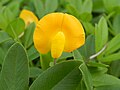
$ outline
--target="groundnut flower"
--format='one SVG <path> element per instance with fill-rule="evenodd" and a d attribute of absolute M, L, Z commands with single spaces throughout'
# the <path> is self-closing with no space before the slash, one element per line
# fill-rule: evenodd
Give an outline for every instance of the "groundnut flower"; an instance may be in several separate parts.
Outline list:
<path fill-rule="evenodd" d="M 36 29 L 35 29 L 33 38 L 36 49 L 41 53 L 44 54 L 49 53 L 47 52 L 51 51 L 51 54 L 53 58 L 59 58 L 61 56 L 62 52 L 70 52 L 78 48 L 84 44 L 85 42 L 85 35 L 84 30 L 80 22 L 73 16 L 68 14 L 60 13 L 50 13 L 52 14 L 45 15 L 37 24 Z"/>
<path fill-rule="evenodd" d="M 30 23 L 35 22 L 37 25 L 38 19 L 34 14 L 34 13 L 28 10 L 22 10 L 19 17 L 24 20 L 26 28 Z"/>

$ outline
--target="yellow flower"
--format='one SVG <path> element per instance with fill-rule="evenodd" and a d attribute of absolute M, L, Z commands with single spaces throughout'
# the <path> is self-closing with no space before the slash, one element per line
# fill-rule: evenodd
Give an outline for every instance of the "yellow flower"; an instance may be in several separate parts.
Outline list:
<path fill-rule="evenodd" d="M 20 14 L 20 18 L 24 20 L 26 28 L 30 23 L 35 22 L 37 25 L 38 19 L 34 14 L 34 13 L 28 10 L 22 10 Z"/>
<path fill-rule="evenodd" d="M 84 44 L 85 42 L 85 35 L 84 30 L 80 22 L 73 16 L 68 14 L 60 13 L 53 13 L 49 14 L 43 17 L 37 24 L 36 29 L 35 29 L 33 38 L 36 49 L 41 53 L 44 54 L 49 53 L 47 52 L 51 51 L 52 57 L 55 58 L 59 58 L 61 56 L 62 52 L 70 52 L 78 48 Z"/>

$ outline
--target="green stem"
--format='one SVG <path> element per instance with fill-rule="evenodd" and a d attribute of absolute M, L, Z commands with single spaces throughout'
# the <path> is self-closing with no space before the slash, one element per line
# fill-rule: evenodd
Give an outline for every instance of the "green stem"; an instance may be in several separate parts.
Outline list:
<path fill-rule="evenodd" d="M 50 53 L 47 54 L 40 54 L 40 59 L 41 67 L 44 71 L 45 70 L 50 67 L 49 65 L 52 60 L 54 59 L 52 58 Z"/>
<path fill-rule="evenodd" d="M 115 11 L 114 11 L 109 14 L 108 15 L 106 18 L 108 21 L 115 13 Z"/>
<path fill-rule="evenodd" d="M 54 60 L 54 65 L 56 65 L 56 57 Z"/>

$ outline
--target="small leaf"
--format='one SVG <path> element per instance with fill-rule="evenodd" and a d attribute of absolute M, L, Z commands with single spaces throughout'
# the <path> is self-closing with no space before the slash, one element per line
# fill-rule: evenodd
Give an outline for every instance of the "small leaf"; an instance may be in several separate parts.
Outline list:
<path fill-rule="evenodd" d="M 80 11 L 80 10 L 82 7 L 81 8 L 82 4 L 82 0 L 66 0 L 66 3 L 68 3 L 68 5 L 72 5 L 72 8 L 73 6 L 76 10 Z"/>
<path fill-rule="evenodd" d="M 89 66 L 96 67 L 110 67 L 108 65 L 101 63 L 94 62 L 90 61 L 90 63 L 89 61 L 87 65 Z"/>
<path fill-rule="evenodd" d="M 35 6 L 35 11 L 39 18 L 41 18 L 45 13 L 44 5 L 43 4 L 42 0 L 33 0 L 34 8 Z"/>
<path fill-rule="evenodd" d="M 113 20 L 113 33 L 116 35 L 120 33 L 119 27 L 120 25 L 120 14 L 119 14 L 115 16 Z"/>
<path fill-rule="evenodd" d="M 104 74 L 106 74 L 108 72 L 108 68 L 106 67 L 96 67 L 92 66 L 94 67 L 89 67 L 89 70 L 92 76 L 92 79 L 97 76 Z"/>
<path fill-rule="evenodd" d="M 4 4 L 9 2 L 11 0 L 1 0 L 1 3 Z"/>
<path fill-rule="evenodd" d="M 0 29 L 5 30 L 6 30 L 7 27 L 9 23 L 15 19 L 15 15 L 12 13 L 10 9 L 6 7 L 6 8 L 3 9 L 0 13 Z"/>
<path fill-rule="evenodd" d="M 103 0 L 93 0 L 93 12 L 100 13 L 106 12 L 105 11 L 105 7 L 104 9 L 103 5 L 104 7 Z"/>
<path fill-rule="evenodd" d="M 12 22 L 7 26 L 6 31 L 10 36 L 17 39 L 22 32 L 24 31 L 25 25 L 24 21 L 21 19 L 19 18 L 17 19 Z"/>
<path fill-rule="evenodd" d="M 82 63 L 79 67 L 80 70 L 82 74 L 84 82 L 86 86 L 87 90 L 93 90 L 93 86 L 92 77 L 86 65 L 84 64 L 86 63 Z"/>
<path fill-rule="evenodd" d="M 51 0 L 46 0 L 45 5 L 45 12 L 46 14 L 49 13 L 53 12 L 57 9 L 58 5 L 58 0 L 52 0 L 52 2 L 51 4 Z"/>
<path fill-rule="evenodd" d="M 104 17 L 102 17 L 99 22 L 97 26 L 96 24 L 95 31 L 95 47 L 96 53 L 100 51 L 104 46 L 107 42 L 108 40 L 108 28 L 107 23 Z"/>
<path fill-rule="evenodd" d="M 82 5 L 81 12 L 79 13 L 91 13 L 92 11 L 92 0 L 84 0 L 83 4 Z"/>
<path fill-rule="evenodd" d="M 13 15 L 17 17 L 20 11 L 20 2 L 13 0 L 15 1 L 10 1 L 12 2 L 7 5 L 7 6 L 11 11 L 13 13 L 15 14 Z"/>
<path fill-rule="evenodd" d="M 95 30 L 94 26 L 91 24 L 92 23 L 82 21 L 82 23 L 85 29 L 87 35 L 91 34 L 93 34 Z M 93 35 L 91 35 L 91 36 L 92 36 Z"/>
<path fill-rule="evenodd" d="M 0 44 L 6 41 L 11 39 L 9 35 L 5 32 L 4 31 L 0 31 Z"/>
<path fill-rule="evenodd" d="M 120 87 L 120 80 L 117 78 L 111 75 L 105 74 L 100 74 L 98 75 L 97 73 L 97 75 L 93 77 L 94 86 L 96 87 L 100 86 L 111 85 L 119 85 Z"/>
<path fill-rule="evenodd" d="M 79 51 L 78 50 L 74 50 L 73 52 L 73 56 L 75 60 L 81 60 L 79 61 L 84 62 L 82 57 Z"/>
<path fill-rule="evenodd" d="M 30 76 L 29 77 L 31 78 L 35 78 L 39 76 L 39 75 L 44 71 L 36 67 L 31 67 L 30 70 Z"/>
<path fill-rule="evenodd" d="M 73 6 L 69 4 L 65 6 L 67 7 L 66 8 L 69 13 L 73 15 L 79 19 L 80 19 L 80 12 Z"/>
<path fill-rule="evenodd" d="M 106 56 L 102 58 L 100 58 L 100 61 L 105 62 L 109 62 L 114 61 L 120 59 L 120 52 L 119 52 L 117 53 L 116 53 Z"/>
<path fill-rule="evenodd" d="M 23 41 L 23 45 L 24 43 L 25 48 L 29 48 L 33 43 L 33 35 L 35 27 L 35 23 L 31 23 L 26 29 L 24 35 L 22 39 Z"/>
<path fill-rule="evenodd" d="M 112 1 L 107 0 L 103 0 L 104 5 L 105 9 L 109 12 L 111 12 L 117 9 L 115 9 L 115 8 L 119 9 L 120 7 L 120 0 L 110 0 Z"/>
<path fill-rule="evenodd" d="M 86 61 L 87 58 L 88 60 L 90 56 L 94 54 L 95 54 L 95 36 L 94 35 L 91 35 L 87 36 L 87 37 L 86 41 L 84 45 L 78 49 L 81 54 Z"/>
<path fill-rule="evenodd" d="M 0 90 L 26 90 L 28 89 L 29 79 L 29 74 L 28 63 L 28 59 L 25 51 L 23 47 L 24 46 L 22 46 L 18 43 L 14 43 L 16 44 L 12 45 L 7 54 L 4 61 L 1 73 L 0 80 Z"/>
<path fill-rule="evenodd" d="M 120 90 L 120 85 L 103 85 L 105 86 L 96 87 L 94 90 Z"/>
<path fill-rule="evenodd" d="M 105 55 L 111 54 L 112 53 L 119 49 L 120 49 L 120 39 L 119 41 L 120 37 L 120 34 L 117 35 L 110 41 L 109 42 L 107 45 L 107 47 L 105 51 Z"/>
<path fill-rule="evenodd" d="M 31 61 L 39 57 L 39 53 L 38 52 L 35 48 L 33 44 L 28 50 L 28 52 L 27 50 L 29 60 Z"/>
<path fill-rule="evenodd" d="M 111 64 L 109 70 L 110 74 L 117 77 L 120 77 L 120 66 L 119 68 L 120 64 L 120 60 L 115 61 L 111 62 Z"/>

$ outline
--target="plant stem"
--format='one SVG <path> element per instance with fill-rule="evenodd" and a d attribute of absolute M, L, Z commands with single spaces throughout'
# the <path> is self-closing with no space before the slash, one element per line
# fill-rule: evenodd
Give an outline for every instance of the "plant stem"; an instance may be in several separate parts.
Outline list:
<path fill-rule="evenodd" d="M 56 65 L 56 57 L 54 60 L 54 65 Z"/>

